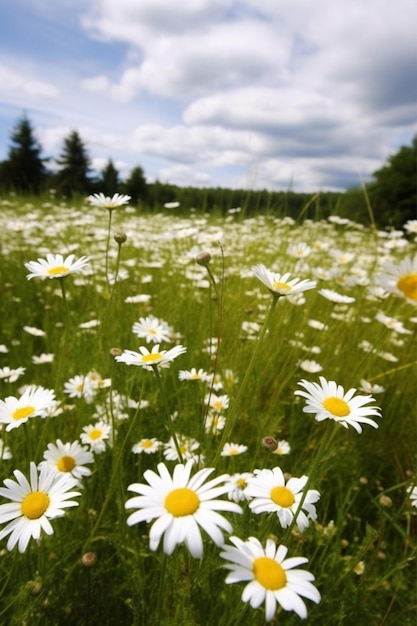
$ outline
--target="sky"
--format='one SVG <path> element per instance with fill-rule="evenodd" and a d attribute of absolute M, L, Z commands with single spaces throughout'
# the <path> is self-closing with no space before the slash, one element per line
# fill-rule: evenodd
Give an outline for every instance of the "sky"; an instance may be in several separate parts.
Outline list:
<path fill-rule="evenodd" d="M 62 150 L 63 138 L 76 129 L 85 143 L 94 168 L 98 173 L 111 158 L 123 180 L 137 164 L 143 168 L 148 182 L 158 180 L 182 186 L 221 187 L 248 189 L 289 190 L 298 192 L 337 191 L 360 186 L 403 145 L 409 145 L 417 131 L 417 0 L 167 0 L 2 0 L 0 4 L 0 160 L 7 159 L 11 131 L 24 113 L 29 117 L 44 155 L 56 159 Z"/>

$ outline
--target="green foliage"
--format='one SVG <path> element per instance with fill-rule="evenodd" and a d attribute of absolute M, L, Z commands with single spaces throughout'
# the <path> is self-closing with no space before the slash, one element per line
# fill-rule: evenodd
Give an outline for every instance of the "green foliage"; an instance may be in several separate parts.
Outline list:
<path fill-rule="evenodd" d="M 387 163 L 373 174 L 375 180 L 370 186 L 370 193 L 378 223 L 387 224 L 400 228 L 407 220 L 416 218 L 417 200 L 417 135 L 410 146 L 402 146 L 398 152 L 388 158 Z"/>
<path fill-rule="evenodd" d="M 101 173 L 101 176 L 97 184 L 99 191 L 110 197 L 119 192 L 119 175 L 117 170 L 112 160 L 110 158 Z"/>
<path fill-rule="evenodd" d="M 129 176 L 122 186 L 123 192 L 131 197 L 133 205 L 139 202 L 146 202 L 148 197 L 148 191 L 147 184 L 144 172 L 142 167 L 136 166 L 131 172 Z"/>

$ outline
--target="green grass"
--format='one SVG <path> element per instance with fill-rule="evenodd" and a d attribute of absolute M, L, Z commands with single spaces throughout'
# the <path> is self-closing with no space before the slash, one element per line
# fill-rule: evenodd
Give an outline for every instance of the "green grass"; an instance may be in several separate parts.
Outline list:
<path fill-rule="evenodd" d="M 121 208 L 113 213 L 112 232 L 125 231 L 128 240 L 119 247 L 110 237 L 109 270 L 114 273 L 120 251 L 119 281 L 108 284 L 105 268 L 108 216 L 105 210 L 51 203 L 28 203 L 13 197 L 1 203 L 1 338 L 0 367 L 27 368 L 17 382 L 0 381 L 0 399 L 18 395 L 22 385 L 35 384 L 54 390 L 64 412 L 48 419 L 35 418 L 1 435 L 13 458 L 0 460 L 2 482 L 19 469 L 27 476 L 30 462 L 40 463 L 48 443 L 78 441 L 84 427 L 99 418 L 110 420 L 114 434 L 113 445 L 95 457 L 91 476 L 84 478 L 78 507 L 70 508 L 63 518 L 52 520 L 54 534 L 30 543 L 24 554 L 6 550 L 7 538 L 0 541 L 0 623 L 11 625 L 122 624 L 206 625 L 264 624 L 264 607 L 255 610 L 240 600 L 245 583 L 228 585 L 219 550 L 205 535 L 203 559 L 193 559 L 182 544 L 169 556 L 149 550 L 149 523 L 127 526 L 128 484 L 143 481 L 143 472 L 165 459 L 162 453 L 134 455 L 131 447 L 143 437 L 155 437 L 166 444 L 172 432 L 163 399 L 176 416 L 175 431 L 200 441 L 200 468 L 215 462 L 215 475 L 279 466 L 293 476 L 309 475 L 320 454 L 310 487 L 319 490 L 318 518 L 303 534 L 282 530 L 275 516 L 254 515 L 244 502 L 242 515 L 224 513 L 238 538 L 285 539 L 290 556 L 305 556 L 322 598 L 318 605 L 306 600 L 310 625 L 413 625 L 416 618 L 416 509 L 411 507 L 406 492 L 416 481 L 415 307 L 398 295 L 375 296 L 374 289 L 384 260 L 395 262 L 415 254 L 415 241 L 392 246 L 393 238 L 351 222 L 307 221 L 300 223 L 264 215 L 245 220 L 236 215 L 225 218 L 196 213 L 185 218 L 171 214 L 146 215 Z M 302 378 L 317 382 L 319 374 L 344 386 L 359 388 L 362 378 L 385 388 L 374 398 L 382 413 L 378 429 L 365 425 L 361 434 L 329 421 L 319 423 L 303 411 L 304 401 L 293 394 Z M 167 349 L 180 342 L 188 351 L 161 372 L 162 393 L 152 372 L 115 362 L 109 351 L 114 348 L 136 350 L 146 342 L 132 334 L 132 324 L 149 313 L 169 323 L 177 338 L 161 347 Z M 233 457 L 219 457 L 221 436 L 204 432 L 206 385 L 178 381 L 179 369 L 203 368 L 218 375 L 230 400 L 228 441 L 248 446 L 246 453 Z M 277 272 L 318 281 L 317 289 L 307 291 L 301 304 L 280 297 L 261 344 L 257 341 L 272 301 L 270 293 L 249 271 L 258 262 Z M 24 264 L 50 253 L 89 255 L 92 273 L 64 278 L 69 311 L 64 306 L 59 281 L 27 280 Z M 113 381 L 88 403 L 84 398 L 69 398 L 63 391 L 66 380 L 93 371 Z M 265 435 L 289 441 L 291 454 L 279 456 L 266 452 L 260 442 Z M 374 318 L 379 311 L 402 322 L 412 333 L 398 334 Z M 324 287 L 355 298 L 351 304 L 334 304 L 318 293 Z M 309 256 L 299 260 L 288 253 L 288 245 L 303 241 L 312 247 Z M 195 262 L 197 253 L 209 251 L 214 285 L 206 269 Z M 281 612 L 272 623 L 295 624 L 301 620 L 293 612 Z M 333 249 L 355 254 L 351 262 L 341 265 L 330 255 Z M 216 359 L 204 348 L 209 337 L 222 339 Z M 320 363 L 321 373 L 309 373 L 299 366 L 305 358 Z M 35 366 L 32 356 L 53 352 L 54 362 Z M 151 296 L 148 303 L 125 303 L 126 298 L 145 293 Z M 125 398 L 149 403 L 138 411 L 125 407 Z M 92 567 L 83 566 L 81 556 L 92 551 L 97 559 Z M 24 325 L 44 330 L 46 336 L 36 337 L 23 330 Z M 82 330 L 80 323 L 99 320 L 97 327 Z M 324 323 L 324 331 L 311 326 L 311 319 Z M 362 575 L 353 572 L 359 561 L 365 563 Z M 235 383 L 227 384 L 226 371 L 232 370 Z M 129 419 L 116 419 L 121 407 Z M 241 386 L 255 350 L 248 378 Z M 331 444 L 323 449 L 324 437 L 331 437 Z M 259 330 L 248 334 L 247 322 Z M 171 471 L 176 462 L 166 461 Z"/>

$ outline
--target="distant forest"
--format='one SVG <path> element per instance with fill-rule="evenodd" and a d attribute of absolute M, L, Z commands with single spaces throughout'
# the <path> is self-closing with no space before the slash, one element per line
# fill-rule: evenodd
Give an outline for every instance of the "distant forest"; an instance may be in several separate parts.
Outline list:
<path fill-rule="evenodd" d="M 389 227 L 400 228 L 408 220 L 416 218 L 417 196 L 417 137 L 413 138 L 411 146 L 403 146 L 387 159 L 386 163 L 372 175 L 372 181 L 362 188 L 353 188 L 341 193 L 319 191 L 314 194 L 298 193 L 291 190 L 281 191 L 217 188 L 185 187 L 159 182 L 147 182 L 143 168 L 139 165 L 133 168 L 126 180 L 121 180 L 113 161 L 109 160 L 98 176 L 93 176 L 87 146 L 76 130 L 71 131 L 64 139 L 60 155 L 54 161 L 56 166 L 50 169 L 51 159 L 43 156 L 43 148 L 37 140 L 31 120 L 24 114 L 16 123 L 10 134 L 10 143 L 7 159 L 0 163 L 0 194 L 4 195 L 12 193 L 35 196 L 54 195 L 61 198 L 73 199 L 100 192 L 110 196 L 116 193 L 128 194 L 133 199 L 131 203 L 145 210 L 159 211 L 169 202 L 179 202 L 178 212 L 188 212 L 193 208 L 199 211 L 227 213 L 234 209 L 239 210 L 245 215 L 264 213 L 280 216 L 290 216 L 297 220 L 326 218 L 333 213 L 364 224 L 372 224 L 381 228 Z"/>

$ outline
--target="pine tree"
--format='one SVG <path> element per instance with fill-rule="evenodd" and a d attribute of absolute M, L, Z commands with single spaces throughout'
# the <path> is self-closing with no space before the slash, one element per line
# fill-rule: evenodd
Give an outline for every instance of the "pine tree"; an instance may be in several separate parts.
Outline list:
<path fill-rule="evenodd" d="M 8 189 L 24 193 L 39 193 L 46 179 L 46 171 L 44 163 L 48 160 L 41 157 L 42 150 L 41 146 L 34 136 L 34 131 L 31 123 L 26 115 L 24 115 L 16 124 L 11 133 L 11 144 L 8 155 L 8 159 L 2 164 L 3 182 L 3 186 L 7 186 Z"/>
<path fill-rule="evenodd" d="M 87 195 L 90 192 L 91 182 L 88 176 L 90 169 L 90 160 L 86 148 L 77 131 L 72 131 L 64 140 L 64 144 L 62 152 L 57 162 L 60 167 L 56 176 L 56 183 L 58 192 L 70 197 L 79 194 Z"/>
<path fill-rule="evenodd" d="M 119 177 L 118 172 L 114 165 L 112 160 L 109 158 L 108 162 L 101 172 L 101 178 L 99 182 L 99 192 L 103 193 L 107 196 L 112 196 L 119 191 Z"/>
<path fill-rule="evenodd" d="M 123 192 L 131 196 L 132 203 L 136 203 L 139 201 L 146 201 L 147 199 L 148 187 L 144 173 L 143 167 L 137 166 L 131 171 L 129 178 L 125 182 L 123 188 Z"/>

